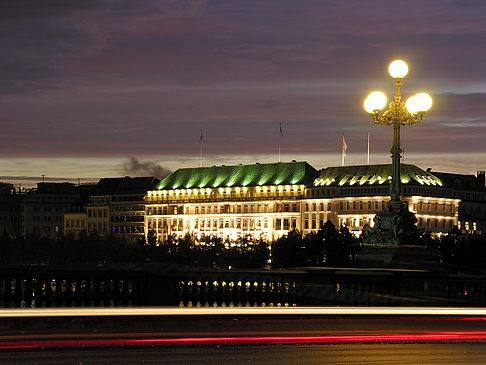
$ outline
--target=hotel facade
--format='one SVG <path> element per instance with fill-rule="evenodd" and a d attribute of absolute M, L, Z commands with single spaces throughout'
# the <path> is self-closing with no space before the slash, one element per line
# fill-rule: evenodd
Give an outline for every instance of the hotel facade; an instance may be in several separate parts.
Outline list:
<path fill-rule="evenodd" d="M 384 209 L 389 198 L 389 188 L 391 177 L 391 164 L 331 167 L 317 170 L 305 162 L 292 162 L 284 163 L 237 165 L 179 169 L 160 182 L 155 190 L 148 191 L 145 200 L 145 234 L 154 234 L 161 243 L 171 235 L 180 237 L 190 233 L 197 239 L 212 236 L 233 240 L 244 238 L 274 240 L 294 229 L 306 234 L 317 231 L 328 219 L 338 226 L 345 226 L 356 235 L 360 234 L 365 224 L 373 225 L 373 218 L 377 212 Z M 436 235 L 446 233 L 456 226 L 470 233 L 481 233 L 486 221 L 486 194 L 483 171 L 476 176 L 430 172 L 410 164 L 401 164 L 402 199 L 416 216 L 418 228 Z"/>

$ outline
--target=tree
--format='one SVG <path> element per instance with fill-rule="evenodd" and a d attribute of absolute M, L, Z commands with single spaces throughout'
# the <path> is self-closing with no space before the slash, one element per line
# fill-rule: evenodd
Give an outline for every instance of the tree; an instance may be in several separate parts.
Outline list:
<path fill-rule="evenodd" d="M 299 231 L 294 229 L 288 232 L 288 234 L 281 237 L 274 242 L 271 247 L 272 267 L 276 268 L 293 267 L 305 265 L 303 241 L 302 235 Z"/>

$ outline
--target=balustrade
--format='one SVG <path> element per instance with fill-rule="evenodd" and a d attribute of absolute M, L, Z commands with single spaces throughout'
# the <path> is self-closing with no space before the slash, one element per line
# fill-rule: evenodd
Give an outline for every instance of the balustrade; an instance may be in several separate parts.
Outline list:
<path fill-rule="evenodd" d="M 111 271 L 41 270 L 17 269 L 10 272 L 5 268 L 0 274 L 0 308 L 79 307 L 104 307 L 158 305 L 165 305 L 185 307 L 282 307 L 301 305 L 359 306 L 401 306 L 406 305 L 472 306 L 477 307 L 486 306 L 486 280 L 482 278 L 432 277 L 428 278 L 379 273 L 362 276 L 330 271 L 249 271 L 217 270 L 160 272 L 156 271 Z"/>
<path fill-rule="evenodd" d="M 196 279 L 179 281 L 179 307 L 245 307 L 286 306 L 297 306 L 297 285 L 295 281 L 289 280 L 269 280 L 257 279 L 235 280 L 218 278 L 205 280 Z"/>
<path fill-rule="evenodd" d="M 144 281 L 143 277 L 120 276 L 107 274 L 102 276 L 94 274 L 79 275 L 71 274 L 37 274 L 28 272 L 16 274 L 1 274 L 0 279 L 0 307 L 7 308 L 67 307 L 102 307 L 125 306 L 139 306 L 145 304 L 144 294 Z"/>

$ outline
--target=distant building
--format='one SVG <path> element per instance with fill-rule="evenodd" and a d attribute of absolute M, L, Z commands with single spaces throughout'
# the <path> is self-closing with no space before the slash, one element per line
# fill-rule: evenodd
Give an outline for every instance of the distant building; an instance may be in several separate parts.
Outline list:
<path fill-rule="evenodd" d="M 274 240 L 294 228 L 306 234 L 319 229 L 329 219 L 337 226 L 347 226 L 354 234 L 360 234 L 365 224 L 373 225 L 373 218 L 376 212 L 384 209 L 389 198 L 389 188 L 391 177 L 391 164 L 330 167 L 318 171 L 305 162 L 282 163 L 207 167 L 179 169 L 161 181 L 157 189 L 147 192 L 146 201 L 145 233 L 153 232 L 161 242 L 171 235 L 182 236 L 189 233 L 196 237 L 213 236 L 235 240 L 244 237 Z M 458 182 L 454 184 L 453 174 L 431 173 L 411 164 L 401 164 L 401 173 L 403 200 L 416 215 L 418 222 L 418 227 L 438 235 L 447 232 L 455 226 L 468 227 L 467 232 L 483 232 L 486 221 L 486 190 L 484 184 L 484 173 L 477 176 L 457 175 Z M 483 213 L 471 215 L 471 211 Z"/>
<path fill-rule="evenodd" d="M 42 182 L 37 184 L 37 188 L 20 195 L 20 235 L 24 236 L 32 232 L 44 237 L 49 237 L 51 238 L 64 233 L 64 213 L 68 211 L 78 198 L 79 193 L 77 188 L 74 184 L 65 182 L 61 183 Z"/>
<path fill-rule="evenodd" d="M 20 230 L 20 195 L 17 194 L 13 185 L 9 183 L 0 183 L 0 235 L 5 235 L 8 237 L 18 237 Z"/>
<path fill-rule="evenodd" d="M 94 189 L 95 189 L 96 185 L 80 185 L 77 187 L 78 191 L 78 197 L 76 201 L 72 204 L 64 215 L 64 232 L 66 235 L 70 235 L 76 238 L 83 232 L 87 235 L 87 221 L 86 206 L 90 195 Z"/>
<path fill-rule="evenodd" d="M 122 235 L 129 240 L 133 240 L 144 237 L 144 224 L 145 204 L 144 197 L 147 191 L 154 188 L 161 180 L 151 177 L 124 177 L 122 178 L 105 178 L 100 180 L 90 195 L 86 207 L 86 224 L 88 233 L 96 233 L 100 235 L 113 234 Z"/>
<path fill-rule="evenodd" d="M 485 171 L 478 171 L 476 175 L 465 175 L 448 173 L 434 172 L 434 174 L 442 180 L 452 191 L 455 197 L 460 200 L 458 211 L 458 220 L 457 225 L 460 230 L 465 233 L 482 233 L 486 232 L 486 210 L 485 187 Z"/>
<path fill-rule="evenodd" d="M 116 188 L 111 200 L 110 212 L 111 216 L 110 221 L 110 228 L 112 233 L 124 235 L 126 239 L 133 241 L 137 239 L 144 239 L 145 233 L 144 227 L 145 211 L 145 202 L 144 198 L 147 192 L 157 186 L 161 181 L 153 177 L 136 177 L 134 178 L 126 178 L 122 179 Z"/>

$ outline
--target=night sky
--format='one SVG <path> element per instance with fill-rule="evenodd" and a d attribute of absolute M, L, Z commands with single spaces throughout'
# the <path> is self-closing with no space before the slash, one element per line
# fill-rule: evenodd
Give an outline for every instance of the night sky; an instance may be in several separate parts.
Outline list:
<path fill-rule="evenodd" d="M 389 162 L 392 128 L 374 125 L 361 104 L 369 92 L 378 89 L 393 97 L 394 83 L 387 73 L 388 63 L 397 58 L 406 60 L 410 70 L 401 89 L 405 97 L 425 90 L 435 99 L 432 109 L 419 125 L 402 128 L 402 143 L 405 150 L 405 162 L 442 171 L 468 173 L 486 169 L 486 68 L 486 0 L 433 1 L 344 1 L 302 0 L 249 1 L 223 0 L 125 1 L 5 0 L 0 3 L 0 179 L 15 181 L 29 180 L 25 176 L 67 179 L 127 175 L 162 174 L 179 167 L 200 166 L 199 136 L 203 129 L 203 165 L 272 162 L 278 160 L 279 122 L 283 120 L 282 160 L 308 160 L 316 169 L 341 163 L 341 137 L 344 132 L 348 146 L 346 164 L 366 163 L 366 134 L 371 131 L 371 162 Z"/>

